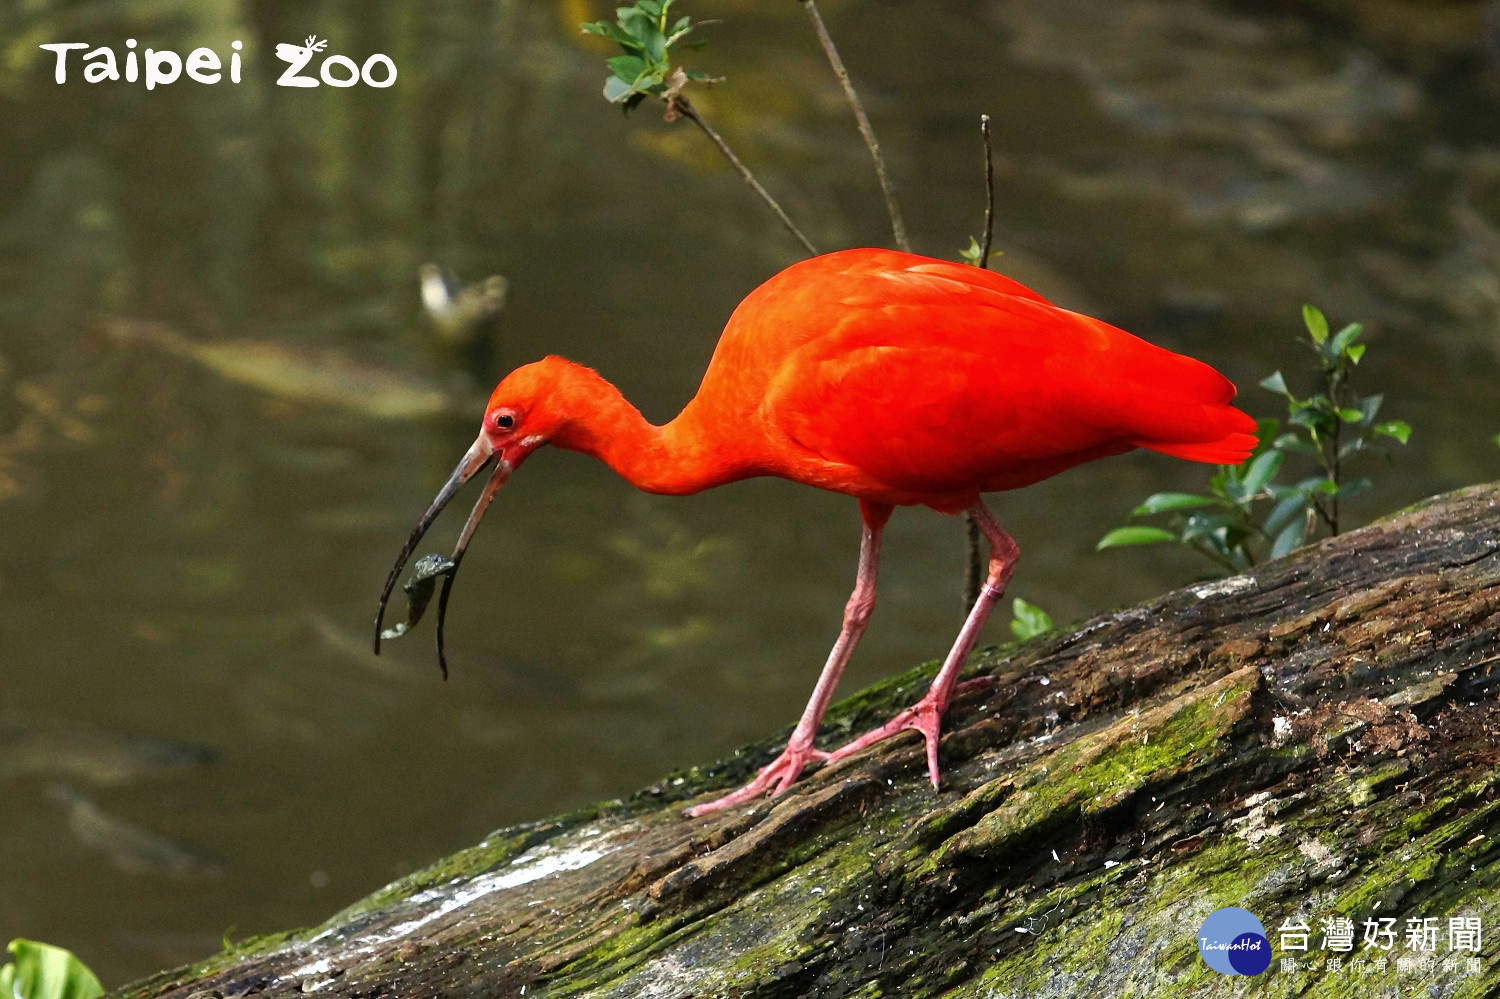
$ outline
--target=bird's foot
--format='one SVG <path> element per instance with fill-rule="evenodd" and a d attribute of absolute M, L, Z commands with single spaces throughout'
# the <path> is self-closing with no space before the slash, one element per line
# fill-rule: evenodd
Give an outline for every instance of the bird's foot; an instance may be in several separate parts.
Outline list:
<path fill-rule="evenodd" d="M 828 754 L 828 763 L 835 763 L 908 729 L 920 732 L 925 740 L 929 779 L 935 791 L 939 789 L 941 779 L 937 760 L 941 718 L 947 706 L 955 696 L 989 686 L 996 678 L 986 675 L 961 682 L 947 695 L 931 690 L 917 703 L 899 713 L 888 722 Z"/>
<path fill-rule="evenodd" d="M 741 788 L 717 799 L 689 808 L 685 813 L 691 817 L 697 817 L 747 802 L 768 794 L 780 795 L 792 785 L 808 763 L 829 760 L 830 754 L 814 748 L 810 745 L 803 746 L 789 744 L 777 758 L 760 770 L 755 778 Z"/>

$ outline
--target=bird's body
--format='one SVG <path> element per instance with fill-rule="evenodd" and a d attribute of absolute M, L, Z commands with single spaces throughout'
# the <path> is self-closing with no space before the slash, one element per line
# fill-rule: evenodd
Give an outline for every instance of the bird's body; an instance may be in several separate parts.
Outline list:
<path fill-rule="evenodd" d="M 752 292 L 732 314 L 694 399 L 662 431 L 649 468 L 628 457 L 620 472 L 647 491 L 683 494 L 751 475 L 774 475 L 878 503 L 929 506 L 948 513 L 964 511 L 980 494 L 1027 486 L 1087 460 L 1142 447 L 1203 461 L 1238 462 L 1254 447 L 1254 422 L 1229 404 L 1235 388 L 1208 365 L 1148 343 L 1095 319 L 1059 309 L 1018 283 L 988 270 L 886 250 L 851 250 L 819 256 L 791 266 Z M 639 439 L 633 413 L 606 404 L 585 431 L 554 438 L 552 443 L 605 457 L 626 447 L 607 439 L 622 430 L 633 445 Z M 507 399 L 512 381 L 545 383 L 571 362 L 549 357 L 534 374 L 521 368 L 497 388 L 491 403 Z M 588 385 L 580 404 L 604 402 L 614 391 L 607 383 Z"/>
<path fill-rule="evenodd" d="M 925 505 L 946 513 L 971 512 L 992 542 L 990 581 L 928 698 L 852 748 L 915 726 L 926 734 L 935 784 L 937 723 L 980 626 L 1014 568 L 1015 546 L 981 504 L 980 494 L 1026 486 L 1088 460 L 1142 448 L 1209 463 L 1239 463 L 1255 446 L 1255 421 L 1230 405 L 1235 388 L 1210 366 L 1146 342 L 1100 321 L 1061 309 L 1015 281 L 987 270 L 893 251 L 865 249 L 823 255 L 792 265 L 750 293 L 730 318 L 694 399 L 666 426 L 652 426 L 601 375 L 556 356 L 519 368 L 499 383 L 491 398 L 480 437 L 408 545 L 408 551 L 452 491 L 493 457 L 498 468 L 464 534 L 464 544 L 497 486 L 534 450 L 545 443 L 597 456 L 639 489 L 683 495 L 746 477 L 770 475 L 859 498 L 866 528 L 858 585 L 846 611 L 844 631 L 787 751 L 746 788 L 699 809 L 722 807 L 790 785 L 807 761 L 829 757 L 811 747 L 817 723 L 869 614 L 881 531 L 894 506 Z"/>

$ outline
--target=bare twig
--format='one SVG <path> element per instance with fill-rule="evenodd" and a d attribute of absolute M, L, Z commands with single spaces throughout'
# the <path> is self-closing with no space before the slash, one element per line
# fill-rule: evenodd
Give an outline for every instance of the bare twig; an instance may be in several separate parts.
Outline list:
<path fill-rule="evenodd" d="M 978 267 L 988 268 L 993 237 L 994 193 L 993 161 L 989 114 L 982 114 L 980 119 L 984 151 L 985 169 L 986 203 L 984 221 L 984 237 Z"/>
<path fill-rule="evenodd" d="M 812 22 L 819 40 L 853 110 L 859 130 L 871 154 L 892 226 L 894 239 L 899 249 L 910 253 L 910 246 L 903 217 L 898 204 L 893 183 L 890 179 L 871 124 L 844 65 L 822 19 L 815 0 L 801 0 Z"/>
<path fill-rule="evenodd" d="M 977 266 L 987 269 L 990 257 L 993 235 L 994 199 L 993 160 L 989 116 L 985 114 L 980 116 L 984 153 L 986 200 L 983 243 Z M 967 516 L 968 545 L 964 587 L 964 601 L 966 609 L 972 607 L 978 598 L 984 574 L 980 529 L 972 517 Z"/>
<path fill-rule="evenodd" d="M 809 254 L 816 255 L 818 251 L 802 232 L 796 226 L 779 204 L 759 182 L 716 131 L 704 120 L 688 99 L 679 93 L 672 96 L 668 103 L 669 117 L 674 113 L 690 119 L 710 139 L 742 178 L 772 210 L 788 231 L 799 241 Z"/>

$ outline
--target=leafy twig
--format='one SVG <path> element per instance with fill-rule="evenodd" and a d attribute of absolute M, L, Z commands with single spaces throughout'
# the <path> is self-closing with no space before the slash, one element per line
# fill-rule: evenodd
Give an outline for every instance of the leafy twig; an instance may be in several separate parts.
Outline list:
<path fill-rule="evenodd" d="M 814 0 L 801 0 L 812 22 L 819 41 L 840 83 L 855 116 L 858 128 L 872 157 L 892 227 L 894 239 L 899 249 L 910 253 L 910 246 L 903 217 L 896 197 L 894 185 L 889 176 L 872 126 Z"/>
<path fill-rule="evenodd" d="M 604 98 L 628 112 L 650 95 L 666 103 L 665 120 L 671 122 L 682 116 L 693 122 L 706 135 L 752 190 L 768 205 L 791 234 L 800 242 L 810 255 L 818 251 L 717 132 L 707 122 L 682 92 L 690 82 L 713 82 L 703 73 L 672 66 L 676 49 L 698 47 L 701 43 L 685 41 L 697 27 L 689 16 L 672 19 L 671 9 L 675 0 L 637 0 L 632 6 L 618 8 L 616 23 L 602 21 L 582 24 L 583 31 L 618 43 L 623 53 L 606 61 L 611 74 L 604 83 Z"/>

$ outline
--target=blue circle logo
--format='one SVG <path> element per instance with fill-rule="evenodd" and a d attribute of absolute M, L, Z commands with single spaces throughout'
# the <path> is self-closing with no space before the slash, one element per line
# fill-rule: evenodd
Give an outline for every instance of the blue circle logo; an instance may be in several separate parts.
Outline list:
<path fill-rule="evenodd" d="M 1225 907 L 1212 912 L 1201 926 L 1198 935 L 1198 946 L 1203 959 L 1213 970 L 1226 975 L 1257 975 L 1268 969 L 1271 959 L 1271 947 L 1263 926 L 1257 918 L 1247 910 L 1237 907 Z"/>

